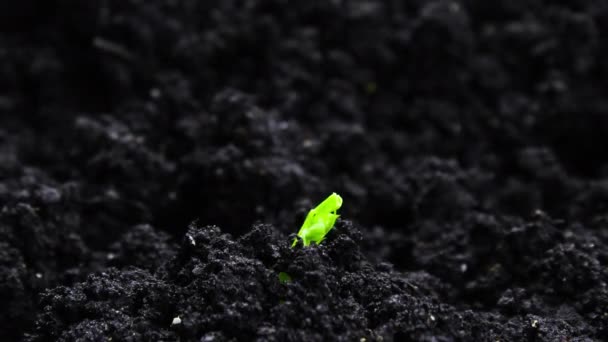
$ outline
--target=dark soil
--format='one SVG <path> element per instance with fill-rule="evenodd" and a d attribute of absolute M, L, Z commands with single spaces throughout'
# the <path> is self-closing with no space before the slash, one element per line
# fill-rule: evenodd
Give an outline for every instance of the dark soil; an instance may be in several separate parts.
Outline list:
<path fill-rule="evenodd" d="M 0 337 L 1 341 L 608 341 L 608 3 L 596 0 L 545 1 L 541 0 L 311 0 L 24 0 L 0 2 Z M 342 217 L 321 246 L 290 249 L 290 243 L 308 210 L 334 190 L 344 197 Z M 280 283 L 278 272 L 286 272 L 293 280 Z"/>

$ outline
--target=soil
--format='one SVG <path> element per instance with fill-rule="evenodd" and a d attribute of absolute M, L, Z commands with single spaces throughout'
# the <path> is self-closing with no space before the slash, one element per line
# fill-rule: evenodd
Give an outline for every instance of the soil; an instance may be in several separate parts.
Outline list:
<path fill-rule="evenodd" d="M 331 0 L 317 1 L 259 0 L 25 0 L 0 2 L 0 337 L 5 341 L 608 341 L 608 108 L 608 4 L 595 0 L 546 1 L 542 0 Z M 340 220 L 322 244 L 308 248 L 289 246 L 308 210 L 334 190 L 345 198 Z M 279 281 L 279 272 L 288 273 L 291 281 Z"/>

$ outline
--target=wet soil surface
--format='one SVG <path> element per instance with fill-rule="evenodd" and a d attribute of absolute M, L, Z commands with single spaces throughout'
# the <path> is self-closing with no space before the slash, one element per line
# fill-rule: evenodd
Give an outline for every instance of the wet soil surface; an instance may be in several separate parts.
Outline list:
<path fill-rule="evenodd" d="M 25 0 L 0 3 L 0 333 L 3 341 L 596 341 L 608 340 L 608 108 L 608 6 L 603 1 L 479 0 L 351 0 L 299 1 L 277 0 L 45 0 Z M 321 246 L 290 249 L 290 242 L 309 209 L 334 190 L 344 197 L 342 216 Z M 289 274 L 291 281 L 279 282 L 280 271 Z"/>

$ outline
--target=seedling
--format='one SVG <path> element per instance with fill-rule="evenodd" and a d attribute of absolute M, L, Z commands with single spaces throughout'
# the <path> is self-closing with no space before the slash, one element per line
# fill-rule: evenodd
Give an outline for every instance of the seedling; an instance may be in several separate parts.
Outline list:
<path fill-rule="evenodd" d="M 280 272 L 278 276 L 279 278 L 280 283 L 285 284 L 291 282 L 292 280 L 291 276 L 285 272 Z"/>
<path fill-rule="evenodd" d="M 297 236 L 301 238 L 305 247 L 308 247 L 313 242 L 318 245 L 333 227 L 338 217 L 337 210 L 342 206 L 343 200 L 338 194 L 332 193 L 330 196 L 309 212 L 304 222 L 297 235 Z M 293 240 L 292 249 L 297 243 L 297 238 Z"/>

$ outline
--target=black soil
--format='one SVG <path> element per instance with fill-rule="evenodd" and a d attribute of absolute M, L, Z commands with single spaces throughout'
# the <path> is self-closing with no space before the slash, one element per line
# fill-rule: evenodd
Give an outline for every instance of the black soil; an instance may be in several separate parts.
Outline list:
<path fill-rule="evenodd" d="M 608 4 L 597 0 L 411 0 L 173 0 L 22 0 L 0 2 L 0 337 L 1 341 L 608 341 Z M 308 210 L 334 190 L 344 197 L 342 217 L 321 246 L 290 249 L 290 242 Z M 286 272 L 293 280 L 280 283 L 278 272 Z"/>

